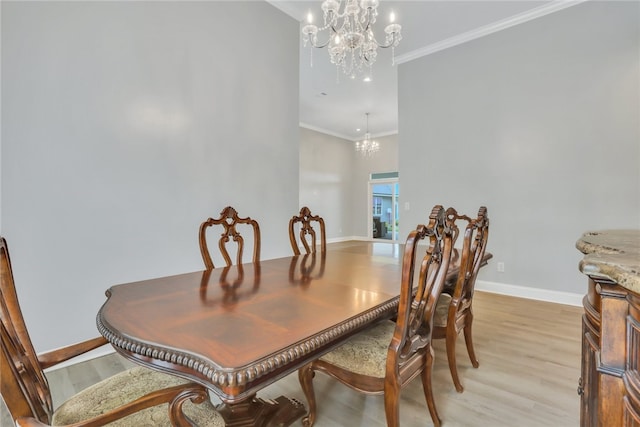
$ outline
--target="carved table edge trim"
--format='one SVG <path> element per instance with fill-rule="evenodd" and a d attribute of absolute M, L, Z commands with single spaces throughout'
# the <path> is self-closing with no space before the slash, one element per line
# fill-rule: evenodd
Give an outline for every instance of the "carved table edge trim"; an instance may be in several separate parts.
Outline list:
<path fill-rule="evenodd" d="M 325 345 L 334 341 L 339 337 L 347 335 L 369 322 L 380 317 L 385 313 L 397 308 L 399 296 L 391 301 L 327 330 L 312 338 L 291 346 L 275 355 L 270 356 L 247 367 L 231 370 L 221 368 L 199 357 L 183 352 L 167 349 L 149 344 L 140 343 L 112 331 L 103 321 L 100 312 L 96 319 L 97 329 L 107 340 L 113 346 L 128 352 L 185 367 L 208 379 L 213 385 L 223 387 L 232 387 L 245 385 L 311 353 Z"/>

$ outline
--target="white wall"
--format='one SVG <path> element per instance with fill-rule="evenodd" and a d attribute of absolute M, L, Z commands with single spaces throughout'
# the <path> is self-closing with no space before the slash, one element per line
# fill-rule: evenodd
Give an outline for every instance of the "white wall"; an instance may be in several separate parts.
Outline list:
<path fill-rule="evenodd" d="M 373 157 L 363 157 L 355 153 L 354 142 L 343 139 L 305 128 L 300 128 L 300 206 L 308 205 L 313 213 L 321 215 L 325 220 L 328 239 L 333 239 L 368 236 L 367 220 L 371 217 L 367 198 L 370 173 L 381 172 L 392 172 L 398 170 L 398 154 L 397 135 L 375 138 L 380 144 L 381 150 Z"/>
<path fill-rule="evenodd" d="M 425 219 L 434 204 L 452 205 L 464 212 L 475 213 L 481 204 L 488 206 L 491 223 L 489 250 L 495 254 L 493 266 L 482 273 L 484 280 L 529 287 L 575 293 L 585 293 L 586 280 L 577 267 L 581 255 L 573 245 L 586 230 L 640 227 L 640 33 L 639 28 L 640 2 L 595 2 L 590 1 L 450 49 L 400 65 L 399 72 L 399 112 L 401 203 L 411 202 L 411 211 L 405 212 L 400 234 L 407 234 L 408 225 Z M 505 262 L 505 273 L 495 272 L 495 261 Z"/>
<path fill-rule="evenodd" d="M 230 205 L 261 222 L 263 259 L 290 253 L 286 224 L 298 205 L 299 156 L 298 99 L 298 23 L 266 2 L 2 2 L 2 232 L 9 242 L 21 306 L 38 352 L 97 335 L 94 318 L 109 286 L 118 283 L 202 269 L 197 237 L 199 223 Z M 249 24 L 238 31 L 237 23 Z"/>
<path fill-rule="evenodd" d="M 351 186 L 354 157 L 353 142 L 305 128 L 300 128 L 300 206 L 308 206 L 313 214 L 322 215 L 326 225 L 327 239 L 333 239 L 353 235 L 351 223 Z"/>

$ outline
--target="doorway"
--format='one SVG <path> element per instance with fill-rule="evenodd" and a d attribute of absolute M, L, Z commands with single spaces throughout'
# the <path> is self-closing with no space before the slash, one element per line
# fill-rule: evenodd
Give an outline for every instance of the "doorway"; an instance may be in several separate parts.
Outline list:
<path fill-rule="evenodd" d="M 369 183 L 369 196 L 370 210 L 371 214 L 369 218 L 370 228 L 370 238 L 377 239 L 398 242 L 399 217 L 398 201 L 399 199 L 399 181 L 396 173 L 396 178 L 375 178 L 375 174 L 372 174 L 372 178 Z"/>

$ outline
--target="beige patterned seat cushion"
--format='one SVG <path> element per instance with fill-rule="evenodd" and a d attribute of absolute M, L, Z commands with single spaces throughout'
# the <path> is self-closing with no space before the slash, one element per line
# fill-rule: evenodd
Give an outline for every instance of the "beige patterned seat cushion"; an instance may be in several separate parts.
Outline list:
<path fill-rule="evenodd" d="M 387 353 L 395 329 L 396 323 L 390 320 L 381 322 L 373 327 L 358 334 L 352 337 L 339 347 L 321 357 L 322 360 L 352 372 L 378 378 L 384 378 Z"/>
<path fill-rule="evenodd" d="M 52 425 L 63 425 L 70 424 L 97 416 L 151 392 L 164 388 L 186 383 L 187 381 L 176 377 L 140 367 L 135 367 L 98 383 L 84 390 L 65 402 L 55 411 L 52 421 Z M 108 424 L 111 427 L 122 427 L 171 426 L 168 414 L 168 404 L 162 404 L 136 413 Z M 221 427 L 226 424 L 209 400 L 197 405 L 187 400 L 183 406 L 184 413 L 198 426 Z"/>
<path fill-rule="evenodd" d="M 434 318 L 434 327 L 446 327 L 447 325 L 448 312 L 450 303 L 452 299 L 451 295 L 445 293 L 441 293 L 439 297 L 436 306 Z"/>

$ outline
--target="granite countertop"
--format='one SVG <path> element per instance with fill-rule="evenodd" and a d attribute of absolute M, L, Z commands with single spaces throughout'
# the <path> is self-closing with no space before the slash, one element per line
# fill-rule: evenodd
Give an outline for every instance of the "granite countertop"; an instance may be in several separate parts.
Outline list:
<path fill-rule="evenodd" d="M 592 276 L 608 278 L 616 282 L 623 287 L 640 295 L 640 230 L 607 230 L 584 233 L 575 245 L 585 256 L 579 265 L 580 271 L 587 275 Z"/>

